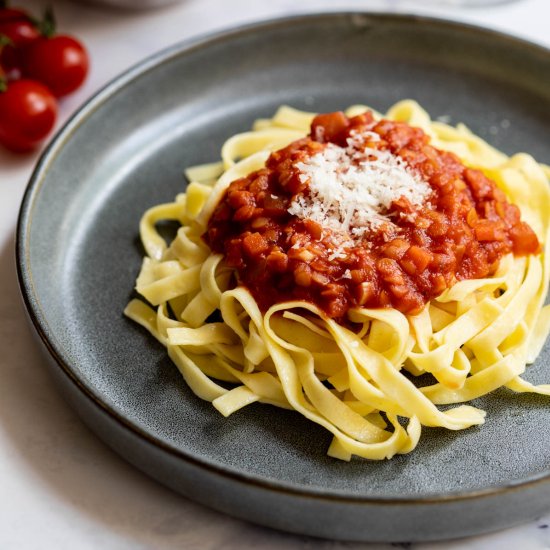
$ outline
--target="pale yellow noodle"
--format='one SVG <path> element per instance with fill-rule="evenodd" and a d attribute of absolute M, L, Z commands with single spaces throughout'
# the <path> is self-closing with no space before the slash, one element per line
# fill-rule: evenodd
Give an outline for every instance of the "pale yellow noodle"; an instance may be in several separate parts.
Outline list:
<path fill-rule="evenodd" d="M 540 352 L 550 328 L 550 309 L 545 303 L 550 270 L 550 260 L 546 253 L 526 258 L 505 257 L 494 277 L 459 282 L 431 302 L 417 316 L 407 316 L 394 309 L 352 309 L 348 315 L 356 328 L 355 332 L 327 318 L 316 306 L 305 302 L 290 302 L 273 305 L 264 315 L 245 287 L 234 288 L 234 278 L 219 254 L 213 254 L 201 238 L 214 208 L 231 182 L 263 166 L 270 152 L 306 135 L 314 115 L 284 106 L 270 119 L 257 120 L 252 131 L 231 137 L 222 148 L 221 161 L 188 169 L 189 187 L 171 203 L 153 207 L 143 215 L 139 232 L 146 252 L 135 290 L 150 303 L 132 299 L 124 313 L 144 327 L 165 346 L 193 393 L 211 402 L 225 417 L 254 402 L 293 409 L 324 428 L 334 436 L 328 454 L 347 461 L 354 455 L 377 460 L 412 451 L 419 441 L 422 425 L 458 430 L 484 423 L 485 412 L 464 404 L 504 386 L 516 392 L 531 392 L 550 395 L 550 385 L 535 386 L 519 377 Z M 545 247 L 548 243 L 550 214 L 549 169 L 523 153 L 509 158 L 460 124 L 456 127 L 435 121 L 415 102 L 407 99 L 393 106 L 385 117 L 421 127 L 432 139 L 433 146 L 456 153 L 466 165 L 484 170 L 522 211 L 522 217 L 530 224 Z M 155 225 L 166 218 L 182 224 L 173 242 L 167 245 Z M 410 378 L 429 372 L 435 383 L 419 388 Z M 357 104 L 346 111 L 350 117 L 368 108 Z M 442 411 L 437 405 L 462 404 Z M 216 380 L 235 384 L 230 390 Z M 208 322 L 215 311 L 220 318 Z"/>

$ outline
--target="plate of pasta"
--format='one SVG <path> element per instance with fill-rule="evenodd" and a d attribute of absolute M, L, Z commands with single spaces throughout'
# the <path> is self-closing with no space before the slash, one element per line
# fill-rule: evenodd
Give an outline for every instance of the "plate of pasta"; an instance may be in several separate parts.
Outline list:
<path fill-rule="evenodd" d="M 550 224 L 550 84 L 543 78 L 550 68 L 550 55 L 543 49 L 508 36 L 455 23 L 402 15 L 348 13 L 312 15 L 266 22 L 177 46 L 146 61 L 111 83 L 70 120 L 40 160 L 23 201 L 18 230 L 18 270 L 25 303 L 61 389 L 88 425 L 128 461 L 178 492 L 237 517 L 292 532 L 344 540 L 405 541 L 449 538 L 493 530 L 541 515 L 549 496 L 550 376 L 546 341 L 550 328 L 550 310 L 546 304 L 550 267 L 547 250 Z M 151 103 L 146 100 L 160 78 L 167 82 Z"/>

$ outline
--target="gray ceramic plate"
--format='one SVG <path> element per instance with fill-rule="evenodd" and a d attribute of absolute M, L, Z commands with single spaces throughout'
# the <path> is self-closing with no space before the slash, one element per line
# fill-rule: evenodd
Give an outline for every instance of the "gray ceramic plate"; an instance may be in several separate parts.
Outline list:
<path fill-rule="evenodd" d="M 484 427 L 455 433 L 427 429 L 416 452 L 385 462 L 340 462 L 326 457 L 329 434 L 294 413 L 256 404 L 226 419 L 190 392 L 160 346 L 121 314 L 131 294 L 141 257 L 137 231 L 140 216 L 147 207 L 170 199 L 183 188 L 183 167 L 216 159 L 225 138 L 248 128 L 256 117 L 269 116 L 280 103 L 317 111 L 332 111 L 360 101 L 383 111 L 400 98 L 415 98 L 433 114 L 464 122 L 506 153 L 527 149 L 541 161 L 550 162 L 550 53 L 542 48 L 497 33 L 453 23 L 414 17 L 377 14 L 328 14 L 272 21 L 180 45 L 149 59 L 112 83 L 88 103 L 64 128 L 41 158 L 22 204 L 17 245 L 20 282 L 27 308 L 64 394 L 94 431 L 130 462 L 177 491 L 224 512 L 284 530 L 338 539 L 405 541 L 456 537 L 501 528 L 536 517 L 550 506 L 550 402 L 543 398 L 500 391 L 478 404 L 489 411 Z M 547 350 L 529 374 L 533 381 L 549 379 Z"/>

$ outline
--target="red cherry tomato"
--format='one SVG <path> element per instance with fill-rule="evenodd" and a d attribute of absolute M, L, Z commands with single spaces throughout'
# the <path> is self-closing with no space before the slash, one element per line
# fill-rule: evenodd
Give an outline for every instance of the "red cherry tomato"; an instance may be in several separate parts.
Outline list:
<path fill-rule="evenodd" d="M 39 30 L 28 14 L 24 10 L 4 8 L 0 10 L 0 33 L 6 36 L 12 41 L 14 46 L 18 47 L 26 44 L 34 40 L 40 36 Z"/>
<path fill-rule="evenodd" d="M 10 83 L 5 91 L 0 93 L 0 143 L 12 151 L 21 152 L 30 150 L 40 143 L 49 133 L 54 126 L 57 114 L 57 103 L 54 96 L 44 85 L 30 80 L 22 79 Z"/>
<path fill-rule="evenodd" d="M 42 37 L 32 42 L 24 51 L 23 68 L 24 76 L 38 81 L 46 85 L 55 96 L 59 97 L 70 93 L 77 89 L 82 84 L 86 77 L 89 65 L 88 55 L 83 45 L 75 38 L 65 35 L 57 35 L 50 38 Z"/>
<path fill-rule="evenodd" d="M 5 8 L 0 11 L 0 34 L 9 40 L 10 44 L 3 47 L 0 53 L 0 64 L 6 72 L 10 72 L 14 70 L 19 70 L 21 63 L 20 56 L 21 48 L 29 44 L 40 37 L 40 31 L 26 12 L 22 10 Z"/>

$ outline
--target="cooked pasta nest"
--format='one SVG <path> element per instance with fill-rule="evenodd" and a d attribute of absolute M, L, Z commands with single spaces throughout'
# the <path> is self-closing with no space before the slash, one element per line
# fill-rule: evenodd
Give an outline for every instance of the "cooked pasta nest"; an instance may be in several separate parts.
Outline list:
<path fill-rule="evenodd" d="M 545 252 L 535 256 L 503 258 L 496 273 L 490 278 L 461 281 L 427 304 L 420 314 L 411 317 L 391 308 L 377 309 L 357 308 L 349 311 L 350 326 L 339 325 L 311 303 L 295 301 L 276 304 L 263 314 L 247 289 L 239 285 L 220 254 L 213 254 L 201 237 L 213 211 L 229 183 L 262 167 L 270 153 L 307 134 L 314 114 L 282 106 L 271 119 L 256 120 L 252 131 L 232 136 L 221 148 L 221 162 L 187 169 L 188 187 L 173 202 L 152 207 L 141 218 L 140 235 L 146 253 L 135 287 L 143 299 L 131 299 L 124 313 L 147 329 L 165 348 L 192 391 L 227 416 L 256 401 L 296 411 L 333 433 L 328 455 L 348 461 L 353 455 L 377 460 L 412 451 L 418 443 L 423 426 L 460 430 L 484 423 L 485 412 L 466 403 L 504 386 L 514 392 L 533 392 L 550 396 L 550 385 L 533 385 L 520 376 L 539 354 L 550 329 L 550 307 L 544 305 L 549 279 L 549 258 Z M 483 170 L 521 210 L 523 218 L 535 231 L 544 248 L 548 240 L 550 221 L 549 168 L 523 153 L 508 157 L 485 142 L 461 124 L 455 127 L 433 120 L 416 102 L 407 99 L 393 106 L 383 117 L 423 128 L 435 147 L 455 153 L 465 165 Z M 168 244 L 157 230 L 157 223 L 173 219 L 181 224 L 173 241 Z M 420 387 L 414 379 L 429 373 L 433 383 Z M 351 117 L 368 109 L 362 105 L 350 107 L 345 113 Z"/>

